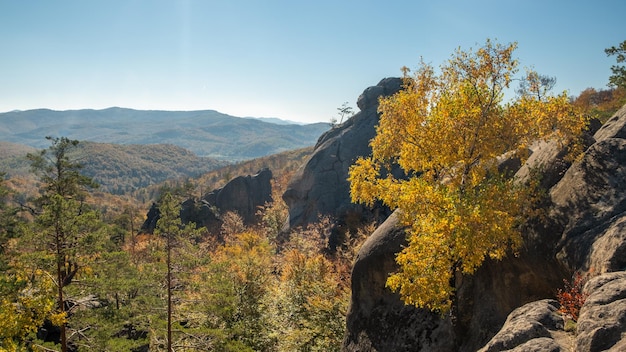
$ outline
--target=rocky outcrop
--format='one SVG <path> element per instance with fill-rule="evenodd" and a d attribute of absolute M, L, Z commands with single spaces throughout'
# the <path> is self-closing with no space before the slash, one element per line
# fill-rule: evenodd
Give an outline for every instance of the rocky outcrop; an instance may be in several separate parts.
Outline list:
<path fill-rule="evenodd" d="M 559 307 L 559 303 L 554 300 L 547 299 L 529 303 L 521 307 L 514 310 L 508 317 L 503 327 L 493 339 L 483 348 L 478 352 L 523 351 L 565 351 L 570 350 L 572 339 L 568 335 L 563 332 L 564 324 L 563 318 L 558 311 Z"/>
<path fill-rule="evenodd" d="M 202 200 L 188 199 L 181 204 L 181 218 L 184 223 L 193 222 L 207 228 L 214 233 L 218 233 L 221 224 L 220 215 L 230 211 L 238 214 L 246 225 L 255 223 L 258 209 L 273 200 L 271 196 L 272 190 L 271 185 L 272 171 L 266 168 L 254 175 L 240 176 L 231 180 L 223 187 L 212 191 L 203 196 Z M 147 218 L 142 227 L 142 231 L 151 233 L 154 229 L 159 216 L 158 205 L 153 203 L 148 213 Z"/>
<path fill-rule="evenodd" d="M 443 320 L 436 314 L 429 311 L 405 305 L 396 294 L 391 293 L 385 286 L 386 280 L 390 273 L 396 270 L 395 255 L 399 248 L 407 244 L 404 229 L 398 226 L 398 215 L 395 211 L 367 240 L 360 249 L 352 271 L 352 302 L 347 319 L 347 334 L 344 340 L 344 351 L 408 351 L 453 350 L 455 341 L 452 326 L 449 320 Z"/>
<path fill-rule="evenodd" d="M 617 243 L 623 234 L 623 218 L 626 214 L 626 140 L 619 138 L 607 138 L 594 143 L 587 151 L 581 161 L 576 163 L 568 170 L 563 178 L 550 192 L 551 198 L 554 205 L 550 218 L 563 230 L 558 245 L 558 258 L 572 270 L 592 270 L 599 272 L 625 270 L 626 259 L 623 255 L 626 248 L 626 242 Z M 605 248 L 610 243 L 614 248 Z M 592 268 L 592 264 L 601 266 Z M 606 250 L 613 251 L 610 255 Z"/>
<path fill-rule="evenodd" d="M 542 300 L 529 303 L 513 311 L 509 316 L 502 328 L 480 352 L 521 351 L 622 351 L 626 350 L 626 282 L 626 272 L 620 271 L 594 277 L 586 284 L 583 291 L 587 298 L 580 312 L 575 332 L 569 333 L 564 331 L 564 317 L 557 312 L 559 305 L 555 300 Z"/>
<path fill-rule="evenodd" d="M 593 278 L 586 284 L 583 292 L 588 296 L 580 312 L 577 326 L 575 351 L 626 351 L 626 272 L 621 271 L 601 275 Z"/>
<path fill-rule="evenodd" d="M 626 334 L 626 272 L 626 172 L 626 105 L 593 135 L 588 148 L 581 159 L 572 164 L 563 158 L 564 154 L 556 143 L 542 143 L 534 146 L 533 154 L 515 176 L 527 180 L 535 169 L 543 174 L 542 184 L 549 189 L 545 203 L 546 218 L 528 219 L 524 232 L 524 245 L 519 254 L 500 261 L 486 261 L 474 275 L 457 277 L 455 286 L 459 309 L 453 325 L 447 318 L 426 315 L 418 309 L 403 307 L 399 297 L 384 286 L 386 278 L 395 268 L 394 257 L 404 244 L 402 230 L 393 224 L 393 218 L 370 237 L 362 247 L 354 265 L 352 283 L 353 295 L 347 322 L 348 329 L 343 347 L 344 351 L 474 351 L 481 348 L 486 351 L 578 351 L 623 350 L 626 344 L 620 337 Z M 557 314 L 558 302 L 553 300 L 558 289 L 563 287 L 562 279 L 570 277 L 574 271 L 588 271 L 597 276 L 589 282 L 584 290 L 590 295 L 580 313 L 577 332 L 568 334 L 563 329 L 563 319 Z"/>
<path fill-rule="evenodd" d="M 564 321 L 562 315 L 558 312 L 559 306 L 558 301 L 547 299 L 529 303 L 513 311 L 509 316 L 500 332 L 483 348 L 478 351 L 483 352 L 518 351 L 550 351 L 559 352 L 571 351 L 573 343 L 573 336 L 564 331 Z"/>
<path fill-rule="evenodd" d="M 313 153 L 305 165 L 299 169 L 290 182 L 283 198 L 289 208 L 289 227 L 303 226 L 317 221 L 320 216 L 330 215 L 336 218 L 344 218 L 351 214 L 363 214 L 366 209 L 351 202 L 349 193 L 348 170 L 358 157 L 372 154 L 368 143 L 375 135 L 375 127 L 378 123 L 379 117 L 377 110 L 379 97 L 391 95 L 401 89 L 402 82 L 401 78 L 387 78 L 382 80 L 375 86 L 367 88 L 358 99 L 357 105 L 361 111 L 356 114 L 343 124 L 330 130 L 321 136 L 316 145 Z"/>
<path fill-rule="evenodd" d="M 255 222 L 257 213 L 259 208 L 272 201 L 271 192 L 272 190 L 271 185 L 272 173 L 268 168 L 264 168 L 254 175 L 240 176 L 235 178 L 230 181 L 223 187 L 213 191 L 204 196 L 203 199 L 208 207 L 214 206 L 221 212 L 235 212 L 242 217 L 244 224 L 251 224 Z"/>
<path fill-rule="evenodd" d="M 522 251 L 519 256 L 506 258 L 501 261 L 488 261 L 472 276 L 458 276 L 456 282 L 458 305 L 454 325 L 447 317 L 443 319 L 437 314 L 405 305 L 398 295 L 390 291 L 385 285 L 387 277 L 396 270 L 395 255 L 406 243 L 404 230 L 398 226 L 397 210 L 368 238 L 359 251 L 352 270 L 352 296 L 347 321 L 347 332 L 344 341 L 344 351 L 475 351 L 484 345 L 500 328 L 510 312 L 523 304 L 548 297 L 553 297 L 563 278 L 569 275 L 554 258 L 547 257 L 544 252 L 530 249 Z"/>

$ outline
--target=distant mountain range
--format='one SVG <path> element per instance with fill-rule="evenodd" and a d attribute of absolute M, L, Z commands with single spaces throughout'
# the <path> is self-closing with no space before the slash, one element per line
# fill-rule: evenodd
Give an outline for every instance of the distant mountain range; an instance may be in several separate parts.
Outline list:
<path fill-rule="evenodd" d="M 172 144 L 189 150 L 199 156 L 231 161 L 246 160 L 314 145 L 321 134 L 330 128 L 328 123 L 298 124 L 271 118 L 241 118 L 228 115 L 213 110 L 191 111 L 167 111 L 137 110 L 115 107 L 101 110 L 88 109 L 61 111 L 42 109 L 0 113 L 0 141 L 16 143 L 41 149 L 49 146 L 46 136 L 59 137 L 103 143 L 124 144 Z"/>

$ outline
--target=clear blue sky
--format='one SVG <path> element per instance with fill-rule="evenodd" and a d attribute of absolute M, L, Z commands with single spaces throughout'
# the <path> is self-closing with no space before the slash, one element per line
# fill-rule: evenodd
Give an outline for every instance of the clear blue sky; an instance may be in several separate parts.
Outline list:
<path fill-rule="evenodd" d="M 606 57 L 604 49 L 626 40 L 626 0 L 579 1 L 435 0 L 428 1 L 274 0 L 114 0 L 102 1 L 0 0 L 0 111 L 48 108 L 59 110 L 118 106 L 139 109 L 184 110 L 212 109 L 236 116 L 273 117 L 304 122 L 328 122 L 344 101 L 355 107 L 358 94 L 384 77 L 399 76 L 401 66 L 416 68 L 420 57 L 438 67 L 458 46 L 465 49 L 483 44 L 488 37 L 503 43 L 518 41 L 517 56 L 523 66 L 532 66 L 540 73 L 557 77 L 557 90 L 576 95 L 586 87 L 605 88 L 615 57 Z"/>

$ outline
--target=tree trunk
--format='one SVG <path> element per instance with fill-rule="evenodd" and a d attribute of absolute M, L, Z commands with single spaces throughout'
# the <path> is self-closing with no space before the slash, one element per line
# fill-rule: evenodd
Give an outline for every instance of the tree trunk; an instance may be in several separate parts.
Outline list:
<path fill-rule="evenodd" d="M 63 294 L 63 290 L 65 278 L 63 276 L 63 262 L 64 260 L 61 245 L 60 235 L 57 233 L 55 240 L 56 240 L 57 260 L 57 275 L 58 297 L 58 307 L 59 313 L 65 312 L 65 307 Z M 60 334 L 61 352 L 67 352 L 66 324 L 64 322 L 60 327 Z"/>
<path fill-rule="evenodd" d="M 167 255 L 166 263 L 167 267 L 167 320 L 167 351 L 172 352 L 172 288 L 171 265 L 171 235 L 167 234 L 167 249 L 166 247 Z"/>

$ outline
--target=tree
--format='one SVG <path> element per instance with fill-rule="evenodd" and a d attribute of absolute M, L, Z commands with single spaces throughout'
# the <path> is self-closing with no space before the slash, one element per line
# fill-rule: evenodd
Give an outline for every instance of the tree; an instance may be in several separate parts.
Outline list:
<path fill-rule="evenodd" d="M 166 272 L 166 278 L 167 316 L 167 352 L 173 351 L 172 346 L 173 339 L 172 334 L 172 328 L 173 322 L 172 318 L 173 310 L 173 292 L 175 279 L 174 274 L 174 267 L 173 254 L 176 248 L 181 246 L 183 242 L 191 238 L 198 232 L 195 228 L 195 224 L 190 223 L 183 226 L 180 216 L 180 203 L 175 200 L 171 193 L 167 192 L 161 196 L 159 204 L 159 219 L 156 226 L 155 235 L 165 238 Z"/>
<path fill-rule="evenodd" d="M 205 324 L 214 331 L 220 331 L 223 336 L 215 342 L 227 347 L 218 350 L 257 351 L 270 351 L 274 342 L 270 336 L 264 303 L 266 296 L 273 284 L 273 275 L 272 255 L 276 250 L 265 235 L 259 231 L 247 230 L 239 233 L 234 233 L 224 239 L 224 244 L 219 246 L 211 255 L 211 262 L 206 273 L 203 300 L 207 316 Z"/>
<path fill-rule="evenodd" d="M 613 74 L 609 77 L 609 86 L 612 86 L 626 88 L 626 67 L 622 64 L 626 61 L 626 40 L 617 46 L 618 47 L 613 46 L 610 48 L 605 49 L 605 53 L 609 56 L 616 55 L 616 60 L 617 64 L 621 64 L 623 65 L 614 65 L 610 68 Z"/>
<path fill-rule="evenodd" d="M 10 190 L 6 186 L 4 181 L 5 175 L 4 173 L 0 173 L 0 270 L 6 270 L 8 264 L 4 255 L 7 243 L 10 239 L 15 237 L 17 229 L 19 223 L 18 208 L 10 206 L 8 200 L 10 194 Z"/>
<path fill-rule="evenodd" d="M 43 324 L 44 319 L 50 317 L 54 310 L 54 300 L 49 297 L 52 289 L 51 281 L 46 278 L 42 280 L 26 271 L 16 262 L 16 258 L 14 239 L 19 236 L 18 232 L 21 225 L 21 220 L 18 213 L 19 209 L 9 204 L 11 190 L 4 184 L 4 174 L 0 172 L 0 350 L 18 350 L 25 336 L 34 331 Z"/>
<path fill-rule="evenodd" d="M 508 103 L 504 103 L 504 95 L 517 71 L 518 62 L 512 57 L 517 44 L 502 45 L 489 40 L 477 50 L 463 51 L 459 49 L 442 67 L 439 75 L 432 66 L 423 62 L 413 76 L 404 68 L 404 89 L 392 96 L 381 99 L 379 109 L 381 116 L 376 135 L 371 142 L 372 156 L 358 159 L 349 172 L 352 200 L 372 205 L 377 199 L 390 207 L 399 209 L 403 223 L 410 226 L 407 246 L 395 257 L 400 269 L 388 278 L 387 285 L 399 293 L 406 303 L 444 313 L 450 311 L 454 298 L 454 279 L 457 274 L 472 274 L 487 258 L 502 259 L 510 248 L 514 250 L 522 243 L 521 235 L 516 225 L 525 206 L 524 199 L 525 190 L 498 170 L 497 157 L 509 152 L 525 157 L 528 145 L 540 139 L 554 139 L 566 144 L 576 140 L 586 126 L 586 118 L 572 107 L 565 92 L 557 96 L 538 94 L 539 85 L 529 84 L 527 91 Z M 405 177 L 395 177 L 391 170 L 395 164 L 404 171 Z M 531 71 L 524 78 L 531 81 L 538 76 Z M 569 145 L 574 150 L 578 144 L 574 142 Z"/>
<path fill-rule="evenodd" d="M 522 96 L 529 95 L 535 95 L 537 99 L 541 100 L 544 97 L 553 89 L 556 84 L 556 77 L 552 77 L 545 75 L 541 75 L 533 71 L 529 71 L 527 75 L 526 79 L 521 80 L 519 87 L 516 91 L 518 95 Z"/>
<path fill-rule="evenodd" d="M 82 165 L 69 157 L 69 152 L 78 145 L 78 141 L 69 139 L 65 137 L 59 138 L 45 137 L 53 143 L 49 148 L 43 150 L 36 154 L 28 154 L 27 158 L 31 161 L 31 167 L 42 183 L 41 195 L 35 202 L 40 208 L 37 213 L 35 234 L 40 234 L 45 243 L 46 250 L 53 255 L 56 269 L 57 303 L 58 322 L 61 332 L 61 351 L 67 351 L 66 321 L 66 305 L 63 288 L 71 284 L 82 265 L 81 260 L 81 253 L 88 253 L 88 247 L 96 242 L 98 221 L 97 213 L 84 202 L 88 189 L 98 186 L 91 179 L 81 174 Z"/>
<path fill-rule="evenodd" d="M 616 88 L 602 89 L 597 91 L 593 88 L 587 88 L 580 93 L 578 97 L 574 98 L 572 103 L 592 118 L 598 118 L 602 124 L 612 117 L 626 102 L 626 87 L 614 87 Z"/>
<path fill-rule="evenodd" d="M 322 253 L 326 248 L 316 239 L 321 239 L 321 234 L 315 229 L 291 234 L 289 241 L 283 249 L 276 266 L 280 271 L 278 282 L 270 288 L 269 301 L 270 320 L 275 334 L 280 334 L 276 346 L 278 351 L 339 351 L 345 330 L 346 316 L 350 294 L 349 286 L 342 279 L 339 260 L 334 261 Z"/>
<path fill-rule="evenodd" d="M 348 102 L 344 102 L 341 106 L 337 108 L 339 117 L 339 119 L 335 118 L 337 117 L 332 117 L 330 121 L 331 126 L 336 126 L 342 124 L 344 120 L 344 118 L 348 117 L 348 118 L 352 116 L 354 114 L 353 109 L 353 108 L 348 105 Z"/>

